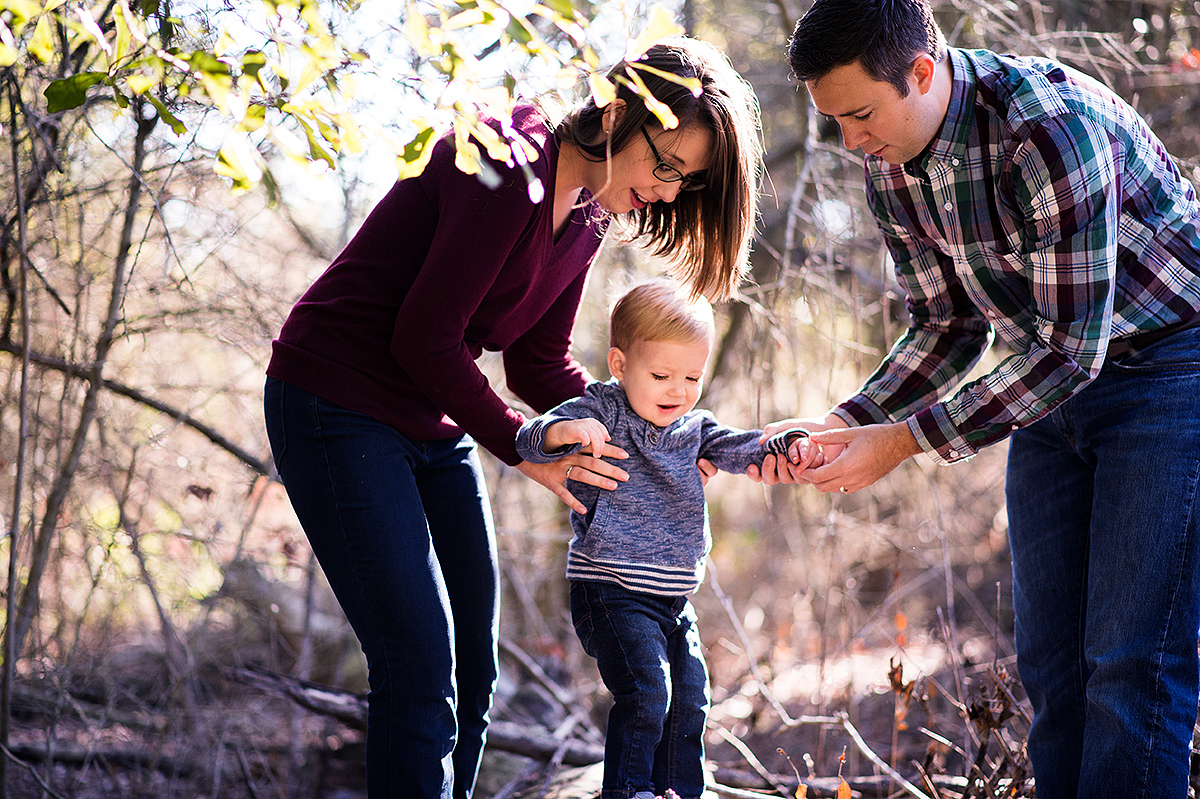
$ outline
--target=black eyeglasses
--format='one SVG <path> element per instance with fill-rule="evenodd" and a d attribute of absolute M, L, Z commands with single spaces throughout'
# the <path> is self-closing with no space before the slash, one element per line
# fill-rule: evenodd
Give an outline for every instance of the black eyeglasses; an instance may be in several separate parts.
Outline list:
<path fill-rule="evenodd" d="M 639 129 L 645 138 L 652 154 L 657 162 L 653 170 L 654 176 L 660 181 L 672 183 L 677 182 L 681 183 L 680 190 L 685 191 L 695 191 L 705 188 L 706 184 L 701 178 L 683 174 L 680 170 L 665 162 L 644 127 Z"/>

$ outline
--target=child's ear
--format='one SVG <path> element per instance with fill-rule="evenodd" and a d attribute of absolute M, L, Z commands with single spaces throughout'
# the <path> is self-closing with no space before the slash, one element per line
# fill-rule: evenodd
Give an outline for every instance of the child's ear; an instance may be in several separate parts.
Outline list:
<path fill-rule="evenodd" d="M 622 380 L 625 366 L 625 355 L 618 347 L 611 347 L 608 353 L 608 366 L 611 375 L 618 380 Z"/>

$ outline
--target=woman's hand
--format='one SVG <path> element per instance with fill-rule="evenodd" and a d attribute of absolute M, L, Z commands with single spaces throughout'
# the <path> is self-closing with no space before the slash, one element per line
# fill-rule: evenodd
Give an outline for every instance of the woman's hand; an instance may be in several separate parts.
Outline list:
<path fill-rule="evenodd" d="M 534 463 L 523 461 L 515 466 L 519 471 L 548 488 L 573 510 L 579 513 L 586 513 L 587 509 L 567 488 L 567 480 L 590 484 L 606 490 L 615 490 L 621 482 L 628 480 L 628 473 L 614 464 L 583 452 L 563 457 L 549 463 Z M 605 457 L 625 459 L 629 456 L 625 451 L 610 444 L 604 444 Z"/>

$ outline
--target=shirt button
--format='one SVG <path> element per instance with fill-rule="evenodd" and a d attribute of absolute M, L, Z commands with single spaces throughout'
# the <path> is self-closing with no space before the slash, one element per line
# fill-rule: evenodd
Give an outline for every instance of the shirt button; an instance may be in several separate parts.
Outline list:
<path fill-rule="evenodd" d="M 943 206 L 944 211 L 951 211 L 954 205 L 950 202 L 946 202 Z"/>
<path fill-rule="evenodd" d="M 659 437 L 657 433 L 652 432 L 649 437 L 651 443 L 655 445 L 659 443 Z"/>
<path fill-rule="evenodd" d="M 1012 424 L 1010 428 L 1014 431 L 1016 431 L 1020 429 L 1018 424 Z"/>
<path fill-rule="evenodd" d="M 955 450 L 950 450 L 947 454 L 947 460 L 954 460 L 959 457 L 959 453 Z"/>
<path fill-rule="evenodd" d="M 960 163 L 960 161 L 958 158 L 954 158 L 951 162 L 953 166 L 957 167 Z"/>

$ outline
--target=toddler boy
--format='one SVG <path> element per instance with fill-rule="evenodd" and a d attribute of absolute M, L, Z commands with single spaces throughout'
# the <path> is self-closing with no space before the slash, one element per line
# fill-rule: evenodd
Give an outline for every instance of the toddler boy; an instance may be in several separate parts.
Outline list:
<path fill-rule="evenodd" d="M 525 423 L 517 435 L 517 453 L 530 462 L 547 462 L 591 446 L 598 458 L 609 441 L 630 455 L 620 463 L 630 477 L 614 491 L 572 480 L 572 492 L 587 508 L 587 514 L 571 513 L 573 532 L 567 566 L 573 622 L 585 651 L 595 658 L 602 678 L 614 699 L 608 722 L 601 799 L 652 799 L 670 789 L 685 799 L 698 799 L 704 791 L 703 736 L 709 700 L 708 676 L 689 596 L 700 584 L 711 542 L 698 458 L 705 458 L 721 469 L 739 474 L 771 452 L 804 467 L 821 464 L 820 450 L 801 428 L 784 431 L 759 444 L 761 432 L 721 426 L 708 411 L 695 410 L 715 333 L 711 307 L 702 299 L 692 299 L 672 281 L 658 280 L 636 285 L 617 302 L 611 314 L 608 364 L 613 380 L 589 384 L 583 395 Z"/>

